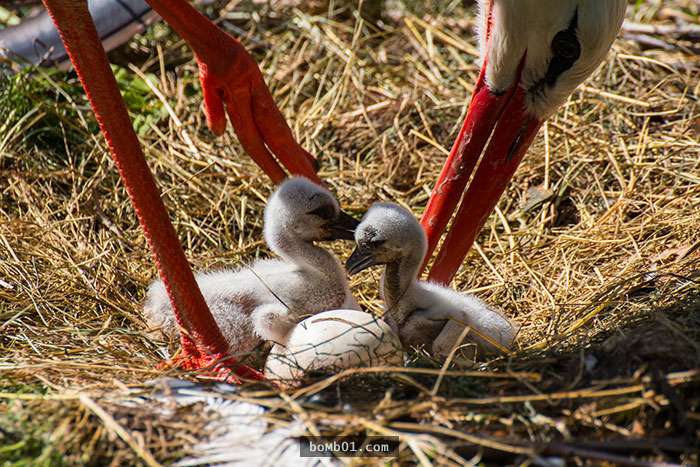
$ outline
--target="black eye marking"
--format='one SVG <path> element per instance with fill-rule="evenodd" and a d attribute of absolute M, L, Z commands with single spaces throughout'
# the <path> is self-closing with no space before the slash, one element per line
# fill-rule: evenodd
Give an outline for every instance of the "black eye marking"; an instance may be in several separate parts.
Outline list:
<path fill-rule="evenodd" d="M 361 243 L 363 247 L 372 250 L 377 248 L 384 244 L 385 240 L 377 238 L 378 234 L 377 230 L 371 226 L 367 226 L 364 230 L 362 239 Z"/>
<path fill-rule="evenodd" d="M 378 233 L 376 229 L 373 226 L 369 225 L 364 229 L 363 238 L 365 242 L 367 242 L 371 241 L 376 237 Z"/>
<path fill-rule="evenodd" d="M 545 85 L 551 87 L 555 85 L 560 75 L 572 67 L 576 61 L 580 58 L 581 52 L 581 46 L 577 36 L 578 20 L 578 9 L 577 7 L 567 29 L 558 32 L 554 37 L 551 44 L 552 57 L 550 60 L 545 76 L 532 86 L 529 91 L 533 93 L 539 93 L 543 92 Z"/>
<path fill-rule="evenodd" d="M 324 220 L 329 220 L 334 219 L 337 215 L 335 207 L 331 204 L 325 204 L 307 213 L 316 216 Z"/>
<path fill-rule="evenodd" d="M 578 8 L 577 8 L 567 29 L 558 32 L 554 37 L 551 44 L 552 56 L 544 80 L 547 85 L 553 86 L 560 75 L 567 70 L 570 69 L 580 56 L 581 52 L 581 47 L 577 37 L 578 17 Z"/>

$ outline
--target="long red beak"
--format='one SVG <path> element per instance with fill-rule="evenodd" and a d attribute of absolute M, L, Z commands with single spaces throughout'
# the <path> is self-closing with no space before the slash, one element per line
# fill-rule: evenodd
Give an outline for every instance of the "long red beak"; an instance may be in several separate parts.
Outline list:
<path fill-rule="evenodd" d="M 426 261 L 430 258 L 458 203 L 463 200 L 429 275 L 430 280 L 446 284 L 451 281 L 489 215 L 497 203 L 541 125 L 541 120 L 527 113 L 525 106 L 525 91 L 520 85 L 520 68 L 516 81 L 504 93 L 494 93 L 486 83 L 486 59 L 475 88 L 465 121 L 433 191 L 421 222 L 427 233 L 429 246 Z M 465 187 L 476 167 L 476 172 L 466 192 Z M 483 152 L 483 157 L 477 166 Z"/>

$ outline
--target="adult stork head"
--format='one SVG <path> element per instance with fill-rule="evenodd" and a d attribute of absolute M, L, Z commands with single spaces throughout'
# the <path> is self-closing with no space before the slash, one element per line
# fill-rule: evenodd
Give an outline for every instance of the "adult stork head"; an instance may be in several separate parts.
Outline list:
<path fill-rule="evenodd" d="M 535 136 L 540 126 L 595 69 L 605 57 L 621 25 L 625 10 L 626 0 L 480 0 L 479 5 L 478 31 L 481 50 L 481 71 L 473 93 L 466 119 L 432 194 L 422 221 L 429 237 L 429 254 L 433 251 L 453 212 L 478 161 L 482 158 L 431 272 L 430 278 L 443 283 L 451 280 Z"/>
<path fill-rule="evenodd" d="M 479 39 L 482 57 L 482 73 L 476 86 L 487 85 L 488 93 L 482 99 L 493 99 L 513 91 L 523 96 L 528 118 L 542 121 L 554 113 L 579 84 L 593 72 L 605 57 L 621 26 L 626 4 L 624 0 L 488 0 L 482 0 L 479 4 Z"/>

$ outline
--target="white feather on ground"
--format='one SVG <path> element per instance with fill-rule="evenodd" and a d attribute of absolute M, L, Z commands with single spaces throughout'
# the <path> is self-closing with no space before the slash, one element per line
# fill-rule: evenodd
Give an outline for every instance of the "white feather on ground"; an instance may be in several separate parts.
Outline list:
<path fill-rule="evenodd" d="M 146 395 L 140 393 L 121 401 L 122 405 L 137 407 L 143 404 L 161 407 L 165 411 L 170 407 L 183 407 L 200 404 L 199 411 L 210 420 L 206 427 L 206 438 L 199 441 L 190 449 L 195 453 L 180 460 L 174 465 L 182 467 L 189 467 L 207 465 L 226 467 L 298 466 L 303 467 L 330 466 L 342 465 L 337 459 L 300 457 L 300 444 L 297 438 L 307 434 L 304 424 L 301 420 L 295 419 L 283 425 L 278 422 L 272 423 L 267 415 L 267 409 L 261 405 L 245 401 L 233 400 L 237 392 L 237 387 L 222 383 L 206 386 L 187 381 L 170 378 L 162 378 L 148 383 L 154 388 L 153 392 Z"/>

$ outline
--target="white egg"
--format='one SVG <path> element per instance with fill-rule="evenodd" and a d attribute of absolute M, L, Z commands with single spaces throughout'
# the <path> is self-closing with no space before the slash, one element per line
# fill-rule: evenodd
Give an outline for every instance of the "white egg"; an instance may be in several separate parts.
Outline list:
<path fill-rule="evenodd" d="M 274 344 L 266 362 L 265 375 L 268 379 L 288 384 L 301 378 L 310 371 L 319 371 L 336 372 L 349 368 L 380 366 L 403 366 L 403 353 L 400 341 L 386 322 L 370 314 L 354 310 L 331 310 L 314 315 L 300 322 L 289 334 L 285 343 Z"/>

